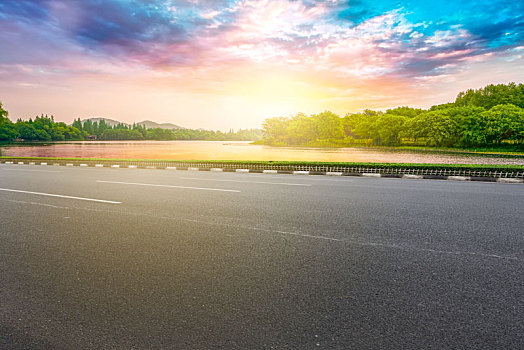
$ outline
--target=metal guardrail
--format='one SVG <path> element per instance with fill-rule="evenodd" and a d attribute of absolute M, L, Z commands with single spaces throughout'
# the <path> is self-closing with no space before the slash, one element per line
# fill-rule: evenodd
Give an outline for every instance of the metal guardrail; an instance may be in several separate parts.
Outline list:
<path fill-rule="evenodd" d="M 524 179 L 524 171 L 482 171 L 467 169 L 446 169 L 444 165 L 442 169 L 418 168 L 411 168 L 407 167 L 399 168 L 374 167 L 370 166 L 340 166 L 300 165 L 262 164 L 236 163 L 225 163 L 215 162 L 211 163 L 203 162 L 179 161 L 142 160 L 138 161 L 128 160 L 89 160 L 83 159 L 47 160 L 40 158 L 1 158 L 0 163 L 12 162 L 14 164 L 22 163 L 38 165 L 42 163 L 49 165 L 56 165 L 89 166 L 93 167 L 97 164 L 101 164 L 108 167 L 115 165 L 123 168 L 131 166 L 139 168 L 166 168 L 170 167 L 183 168 L 198 168 L 204 170 L 215 168 L 229 169 L 233 171 L 237 169 L 248 169 L 252 171 L 262 172 L 264 170 L 273 170 L 285 172 L 302 171 L 308 171 L 314 173 L 332 173 L 339 172 L 345 174 L 361 174 L 366 173 L 371 174 L 416 175 L 443 176 L 459 176 Z"/>

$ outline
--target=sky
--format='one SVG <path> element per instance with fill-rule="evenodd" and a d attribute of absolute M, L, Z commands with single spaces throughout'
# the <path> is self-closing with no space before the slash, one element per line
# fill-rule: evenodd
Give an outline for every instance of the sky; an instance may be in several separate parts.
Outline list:
<path fill-rule="evenodd" d="M 33 117 L 42 113 L 56 116 L 55 120 L 71 123 L 74 118 L 105 117 L 131 123 L 146 120 L 169 122 L 189 128 L 221 129 L 259 127 L 265 118 L 331 110 L 341 115 L 369 108 L 379 110 L 406 105 L 423 108 L 454 100 L 458 92 L 495 83 L 522 82 L 524 75 L 524 1 L 505 0 L 475 1 L 408 0 L 404 1 L 364 0 L 347 1 L 285 0 L 278 1 L 190 0 L 181 1 L 163 0 L 0 0 L 0 98 L 11 119 Z"/>

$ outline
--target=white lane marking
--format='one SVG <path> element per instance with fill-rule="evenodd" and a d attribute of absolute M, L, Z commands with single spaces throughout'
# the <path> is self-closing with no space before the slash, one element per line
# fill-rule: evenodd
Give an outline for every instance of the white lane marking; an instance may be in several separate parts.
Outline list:
<path fill-rule="evenodd" d="M 59 173 L 63 171 L 57 171 L 43 170 L 39 170 L 21 169 L 8 169 L 1 167 L 0 169 L 7 171 L 14 171 L 31 172 L 38 172 L 55 173 Z"/>
<path fill-rule="evenodd" d="M 13 200 L 8 200 L 6 201 L 14 203 L 27 204 L 34 205 L 48 207 L 59 209 L 71 209 L 68 207 L 57 206 L 53 205 L 44 203 L 32 202 L 23 201 Z"/>
<path fill-rule="evenodd" d="M 275 232 L 288 235 L 292 235 L 297 236 L 310 238 L 321 239 L 325 240 L 336 241 L 340 242 L 341 241 L 345 241 L 342 239 L 340 239 L 329 237 L 315 235 L 311 235 L 307 234 L 293 232 L 279 231 L 275 231 Z"/>
<path fill-rule="evenodd" d="M 310 187 L 311 185 L 312 184 L 292 183 L 271 182 L 257 181 L 237 180 L 215 179 L 201 178 L 185 177 L 181 177 L 181 179 L 193 180 L 208 181 L 230 182 L 247 183 L 261 184 L 282 185 L 297 186 L 301 186 Z"/>
<path fill-rule="evenodd" d="M 95 182 L 104 183 L 118 184 L 131 185 L 145 186 L 156 187 L 162 187 L 173 188 L 188 189 L 203 190 L 212 191 L 229 192 L 233 192 L 237 193 L 241 192 L 238 190 L 220 189 L 214 188 L 210 188 L 194 187 L 188 186 L 168 185 L 156 184 L 138 183 L 128 182 L 110 181 L 98 180 Z"/>
<path fill-rule="evenodd" d="M 113 204 L 121 204 L 122 202 L 113 201 L 97 199 L 81 197 L 63 195 L 46 193 L 29 191 L 20 190 L 12 189 L 0 188 L 0 191 L 11 192 L 29 194 L 44 196 L 63 198 L 80 200 L 97 202 Z"/>

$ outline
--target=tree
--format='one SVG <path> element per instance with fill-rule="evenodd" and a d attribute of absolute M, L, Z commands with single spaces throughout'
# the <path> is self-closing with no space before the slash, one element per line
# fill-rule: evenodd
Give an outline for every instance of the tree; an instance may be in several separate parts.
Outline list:
<path fill-rule="evenodd" d="M 269 118 L 264 121 L 262 125 L 264 139 L 267 143 L 272 144 L 281 144 L 285 143 L 286 136 L 287 136 L 286 132 L 287 126 L 289 119 L 282 117 L 275 117 L 273 118 Z"/>
<path fill-rule="evenodd" d="M 413 108 L 406 106 L 401 106 L 403 107 L 399 107 L 392 109 L 388 109 L 386 110 L 386 114 L 403 116 L 409 118 L 414 118 L 426 110 L 421 109 Z"/>
<path fill-rule="evenodd" d="M 499 84 L 497 85 L 491 84 L 476 90 L 470 89 L 464 92 L 459 93 L 455 101 L 455 106 L 475 106 L 482 107 L 486 109 L 490 109 L 496 105 L 511 104 L 524 109 L 524 84 L 517 84 L 513 82 L 508 84 Z"/>
<path fill-rule="evenodd" d="M 90 119 L 86 119 L 88 120 L 85 120 L 83 126 L 83 130 L 87 132 L 89 136 L 90 135 L 94 135 L 93 123 Z"/>
<path fill-rule="evenodd" d="M 42 129 L 38 129 L 34 126 L 32 122 L 26 121 L 28 122 L 21 121 L 14 124 L 17 130 L 20 138 L 29 141 L 51 141 L 51 136 L 46 132 Z"/>
<path fill-rule="evenodd" d="M 4 109 L 1 100 L 0 103 L 0 122 L 1 123 L 2 123 L 3 119 L 7 119 L 8 115 L 8 114 L 7 110 Z M 0 126 L 2 125 L 0 124 Z"/>
<path fill-rule="evenodd" d="M 146 139 L 153 140 L 172 140 L 177 139 L 175 135 L 171 130 L 159 128 L 155 128 L 151 129 L 148 129 L 146 133 Z M 191 139 L 188 135 L 186 139 Z"/>
<path fill-rule="evenodd" d="M 520 143 L 524 142 L 524 110 L 516 106 L 509 104 L 498 105 L 483 113 L 483 118 L 485 123 L 486 133 L 486 138 L 488 142 L 492 142 L 499 144 L 504 140 L 514 140 Z"/>
<path fill-rule="evenodd" d="M 318 139 L 318 129 L 314 119 L 302 113 L 299 113 L 288 121 L 285 131 L 287 135 L 287 143 L 297 145 L 304 144 L 311 141 Z"/>
<path fill-rule="evenodd" d="M 453 143 L 453 139 L 457 132 L 457 126 L 455 122 L 445 110 L 435 110 L 420 114 L 420 115 L 410 120 L 406 125 L 410 128 L 403 133 L 415 139 L 422 138 L 426 140 L 426 145 L 435 146 L 451 146 Z"/>
<path fill-rule="evenodd" d="M 81 121 L 79 117 L 77 120 L 76 118 L 72 124 L 72 126 L 76 128 L 81 131 L 83 130 L 83 126 Z"/>
<path fill-rule="evenodd" d="M 10 120 L 6 118 L 7 119 L 0 123 L 0 141 L 11 141 L 15 140 L 18 136 L 19 135 L 17 130 L 15 126 Z"/>
<path fill-rule="evenodd" d="M 374 124 L 372 128 L 375 134 L 373 138 L 375 144 L 392 146 L 393 145 L 398 145 L 400 142 L 400 135 L 403 130 L 404 125 L 408 118 L 400 115 L 390 114 L 387 113 L 378 117 Z"/>
<path fill-rule="evenodd" d="M 352 113 L 354 114 L 347 113 L 342 120 L 342 124 L 345 136 L 350 138 L 354 138 L 359 139 L 360 137 L 355 131 L 358 125 L 359 125 L 366 120 L 370 116 L 363 113 Z"/>
<path fill-rule="evenodd" d="M 359 138 L 368 139 L 372 139 L 376 138 L 375 123 L 379 117 L 378 113 L 370 111 L 365 111 L 365 112 L 354 116 L 354 125 L 352 133 Z"/>
<path fill-rule="evenodd" d="M 14 125 L 8 118 L 8 114 L 7 110 L 4 109 L 1 102 L 0 103 L 0 141 L 11 141 L 17 138 L 18 137 L 18 133 Z"/>
<path fill-rule="evenodd" d="M 344 131 L 341 118 L 337 115 L 329 111 L 325 111 L 319 114 L 312 115 L 313 122 L 314 122 L 317 133 L 316 137 L 318 141 L 329 141 L 342 140 L 344 137 Z"/>

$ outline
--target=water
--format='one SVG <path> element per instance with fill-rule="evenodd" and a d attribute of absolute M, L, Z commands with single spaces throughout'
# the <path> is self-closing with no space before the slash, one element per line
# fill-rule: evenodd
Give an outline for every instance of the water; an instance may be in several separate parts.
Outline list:
<path fill-rule="evenodd" d="M 364 148 L 311 148 L 289 147 L 274 147 L 258 145 L 251 145 L 247 142 L 241 141 L 85 141 L 79 142 L 9 145 L 0 146 L 2 156 L 23 157 L 57 157 L 80 158 L 157 159 L 188 160 L 275 160 L 357 162 L 441 163 L 470 164 L 513 164 L 524 165 L 524 157 L 502 157 L 472 154 L 444 152 L 413 151 Z"/>

